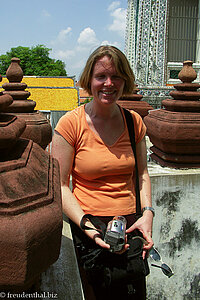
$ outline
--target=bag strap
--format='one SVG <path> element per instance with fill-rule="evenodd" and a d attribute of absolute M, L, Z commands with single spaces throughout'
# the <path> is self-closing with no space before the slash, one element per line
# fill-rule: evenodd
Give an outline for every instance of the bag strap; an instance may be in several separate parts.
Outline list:
<path fill-rule="evenodd" d="M 129 135 L 130 140 L 131 144 L 135 159 L 135 163 L 136 181 L 136 188 L 135 186 L 136 194 L 136 214 L 137 216 L 141 216 L 142 215 L 141 210 L 140 193 L 139 188 L 139 184 L 138 167 L 136 151 L 135 135 L 134 124 L 133 120 L 132 115 L 127 109 L 123 108 L 124 113 L 128 129 Z"/>

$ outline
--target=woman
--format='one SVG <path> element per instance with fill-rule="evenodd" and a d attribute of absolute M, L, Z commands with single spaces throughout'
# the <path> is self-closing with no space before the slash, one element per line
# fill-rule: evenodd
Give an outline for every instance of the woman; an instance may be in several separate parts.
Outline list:
<path fill-rule="evenodd" d="M 153 215 L 152 210 L 150 181 L 147 169 L 145 135 L 146 129 L 139 115 L 132 111 L 135 129 L 136 143 L 141 201 L 141 209 L 145 208 L 142 217 L 136 221 L 135 217 L 136 207 L 134 180 L 134 171 L 135 163 L 123 111 L 115 102 L 123 95 L 131 94 L 135 88 L 133 72 L 124 54 L 114 46 L 100 46 L 89 57 L 80 79 L 80 86 L 93 96 L 93 100 L 85 105 L 79 107 L 61 118 L 56 127 L 52 145 L 52 154 L 60 162 L 63 207 L 63 211 L 78 228 L 83 215 L 88 213 L 99 217 L 106 222 L 114 216 L 121 215 L 126 216 L 128 221 L 127 232 L 131 232 L 138 228 L 147 242 L 143 249 L 143 259 L 148 251 L 153 245 L 152 236 L 152 225 Z M 102 248 L 109 249 L 109 245 L 102 240 L 94 226 L 88 221 L 87 225 L 95 230 L 85 230 L 82 235 Z M 138 296 L 132 299 L 145 299 L 145 284 L 143 280 L 137 283 Z M 73 192 L 68 187 L 70 174 L 72 175 Z M 97 288 L 96 298 L 105 299 L 105 295 L 100 297 Z M 126 244 L 122 252 L 127 250 L 130 245 Z"/>

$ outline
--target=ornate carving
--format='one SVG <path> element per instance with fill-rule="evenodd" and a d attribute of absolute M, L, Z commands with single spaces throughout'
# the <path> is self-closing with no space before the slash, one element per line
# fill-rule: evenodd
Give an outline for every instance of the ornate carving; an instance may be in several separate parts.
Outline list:
<path fill-rule="evenodd" d="M 165 73 L 165 49 L 166 29 L 167 7 L 168 0 L 150 0 L 146 1 L 142 0 L 138 1 L 134 0 L 129 0 L 128 5 L 127 20 L 126 43 L 126 53 L 130 63 L 136 76 L 136 81 L 139 86 L 147 86 L 164 85 Z"/>

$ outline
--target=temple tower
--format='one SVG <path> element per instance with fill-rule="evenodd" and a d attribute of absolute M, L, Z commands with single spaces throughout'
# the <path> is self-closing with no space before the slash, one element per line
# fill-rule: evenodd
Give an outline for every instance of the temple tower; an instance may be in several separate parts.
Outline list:
<path fill-rule="evenodd" d="M 136 81 L 139 87 L 145 87 L 154 86 L 161 87 L 167 84 L 176 84 L 178 80 L 178 74 L 182 67 L 182 62 L 186 60 L 190 60 L 194 62 L 193 66 L 197 74 L 197 81 L 199 81 L 200 59 L 200 0 L 192 0 L 194 1 L 182 0 L 128 0 L 127 16 L 126 39 L 125 51 L 128 59 L 136 76 Z"/>

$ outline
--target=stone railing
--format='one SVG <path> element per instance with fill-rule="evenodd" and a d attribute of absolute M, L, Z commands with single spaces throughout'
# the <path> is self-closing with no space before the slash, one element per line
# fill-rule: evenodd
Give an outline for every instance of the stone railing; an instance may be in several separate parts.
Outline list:
<path fill-rule="evenodd" d="M 175 89 L 172 87 L 174 86 L 167 86 L 163 87 L 138 87 L 139 91 L 138 94 L 140 94 L 143 96 L 143 100 L 149 103 L 153 108 L 157 109 L 162 107 L 161 101 L 169 97 L 170 98 L 171 98 L 169 94 L 171 90 Z"/>

